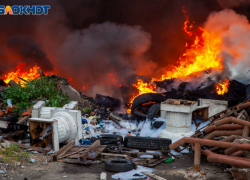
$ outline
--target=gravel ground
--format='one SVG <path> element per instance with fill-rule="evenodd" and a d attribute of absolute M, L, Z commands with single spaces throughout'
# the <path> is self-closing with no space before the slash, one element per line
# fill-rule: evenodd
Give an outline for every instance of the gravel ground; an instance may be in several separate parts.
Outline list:
<path fill-rule="evenodd" d="M 89 167 L 81 165 L 69 164 L 57 162 L 46 162 L 46 158 L 38 154 L 38 157 L 35 163 L 22 164 L 18 166 L 12 166 L 1 163 L 1 169 L 6 168 L 6 173 L 0 174 L 0 179 L 24 180 L 25 176 L 29 180 L 57 180 L 62 179 L 79 180 L 81 179 L 96 180 L 100 179 L 100 175 L 102 172 L 106 172 L 109 180 L 113 179 L 110 177 L 115 173 L 104 171 L 104 163 L 96 164 Z M 206 157 L 202 155 L 201 164 L 201 172 L 205 175 L 201 178 L 189 177 L 185 177 L 186 173 L 192 171 L 193 165 L 193 153 L 189 154 L 184 154 L 169 164 L 163 163 L 155 167 L 155 174 L 169 180 L 176 180 L 193 179 L 197 180 L 201 179 L 214 180 L 222 179 L 233 180 L 231 173 L 224 171 L 228 166 L 224 164 L 216 163 L 211 163 L 207 162 Z"/>

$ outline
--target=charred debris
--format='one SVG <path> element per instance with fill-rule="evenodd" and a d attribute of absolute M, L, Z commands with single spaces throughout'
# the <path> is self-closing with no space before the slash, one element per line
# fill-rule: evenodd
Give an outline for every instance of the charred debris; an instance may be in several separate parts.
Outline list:
<path fill-rule="evenodd" d="M 120 88 L 123 98 L 122 100 L 99 94 L 94 98 L 83 95 L 69 84 L 66 78 L 55 75 L 46 76 L 39 70 L 41 76 L 33 80 L 29 81 L 20 78 L 20 82 L 11 81 L 7 84 L 0 78 L 0 119 L 1 141 L 5 143 L 11 141 L 23 149 L 30 149 L 39 153 L 50 154 L 51 161 L 57 161 L 66 163 L 83 164 L 88 166 L 97 163 L 105 162 L 105 170 L 115 172 L 125 172 L 133 169 L 140 165 L 148 167 L 154 167 L 164 162 L 171 163 L 176 157 L 172 152 L 181 152 L 185 149 L 194 152 L 194 167 L 193 172 L 204 176 L 200 169 L 202 165 L 201 156 L 207 156 L 207 161 L 224 163 L 230 165 L 232 174 L 237 176 L 241 173 L 242 180 L 248 174 L 240 168 L 250 168 L 249 161 L 250 142 L 249 131 L 250 126 L 249 117 L 250 110 L 249 87 L 235 80 L 230 81 L 228 92 L 223 95 L 217 95 L 214 81 L 203 83 L 197 88 L 192 91 L 189 82 L 182 82 L 176 89 L 171 86 L 175 80 L 167 80 L 160 82 L 154 82 L 160 93 L 147 93 L 136 97 L 132 104 L 128 103 L 132 93 L 125 85 Z M 132 113 L 125 112 L 126 106 Z M 151 158 L 141 158 L 143 154 Z M 146 175 L 154 177 L 154 173 Z M 183 122 L 185 126 L 180 126 Z"/>

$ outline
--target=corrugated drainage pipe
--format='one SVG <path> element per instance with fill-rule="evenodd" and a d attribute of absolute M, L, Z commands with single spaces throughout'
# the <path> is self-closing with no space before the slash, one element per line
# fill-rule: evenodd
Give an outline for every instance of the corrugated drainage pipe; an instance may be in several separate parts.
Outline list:
<path fill-rule="evenodd" d="M 207 134 L 213 131 L 218 130 L 234 130 L 243 129 L 244 127 L 244 126 L 236 124 L 225 124 L 217 127 L 214 125 L 208 127 L 203 131 Z"/>
<path fill-rule="evenodd" d="M 220 126 L 224 124 L 235 123 L 235 124 L 239 124 L 244 126 L 246 125 L 250 127 L 250 122 L 248 121 L 247 121 L 233 117 L 227 117 L 229 118 L 225 118 L 221 120 L 215 121 L 214 124 L 216 126 Z"/>

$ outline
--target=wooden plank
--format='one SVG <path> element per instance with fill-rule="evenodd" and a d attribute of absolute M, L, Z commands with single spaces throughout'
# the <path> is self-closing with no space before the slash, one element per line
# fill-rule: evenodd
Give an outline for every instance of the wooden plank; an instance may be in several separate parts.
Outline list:
<path fill-rule="evenodd" d="M 179 100 L 173 100 L 174 105 L 180 105 L 181 103 L 181 101 Z"/>
<path fill-rule="evenodd" d="M 57 160 L 59 155 L 62 154 L 64 155 L 68 150 L 69 152 L 69 147 L 71 147 L 71 148 L 75 145 L 75 141 L 73 139 L 72 141 L 67 144 L 68 145 L 63 146 L 60 150 L 53 154 L 53 160 L 56 161 Z"/>
<path fill-rule="evenodd" d="M 106 145 L 102 145 L 98 147 L 96 151 L 93 152 L 95 152 L 95 156 L 88 156 L 87 159 L 95 159 L 106 147 Z M 68 158 L 78 159 L 80 155 L 81 156 L 84 152 L 85 151 L 80 151 L 79 153 L 71 155 L 72 156 L 68 156 Z M 86 147 L 85 150 L 87 149 Z"/>
<path fill-rule="evenodd" d="M 86 149 L 90 147 L 90 145 L 84 145 L 80 146 L 75 146 L 67 153 L 72 153 L 79 150 L 79 148 L 83 148 Z"/>
<path fill-rule="evenodd" d="M 145 164 L 144 165 L 144 166 L 149 167 L 154 167 L 164 162 L 167 158 L 165 157 L 163 158 L 162 158 L 159 160 L 157 160 L 153 162 L 149 162 Z"/>
<path fill-rule="evenodd" d="M 17 124 L 26 124 L 29 118 L 29 116 L 26 116 L 24 117 L 17 122 Z"/>
<path fill-rule="evenodd" d="M 57 156 L 58 159 L 65 155 L 73 146 L 72 142 L 66 149 Z"/>
<path fill-rule="evenodd" d="M 65 154 L 65 155 L 70 154 L 74 152 L 79 150 L 79 148 L 84 148 L 85 150 L 89 148 L 91 146 L 89 145 L 75 145 L 72 149 Z M 106 147 L 106 145 L 100 145 L 96 151 L 94 152 L 98 151 L 102 152 Z M 80 156 L 76 156 L 79 154 L 73 154 L 75 155 L 71 155 L 70 157 L 67 158 L 77 158 Z M 83 153 L 81 152 L 78 153 L 81 154 Z"/>
<path fill-rule="evenodd" d="M 128 156 L 127 155 L 119 154 L 106 153 L 102 153 L 99 155 L 104 156 L 109 156 L 120 157 L 127 158 Z"/>
<path fill-rule="evenodd" d="M 126 155 L 120 154 L 104 153 L 101 153 L 100 156 L 100 160 L 103 161 L 104 161 L 109 158 L 114 157 L 116 157 L 128 159 L 130 158 Z M 133 160 L 133 157 L 132 158 Z"/>
<path fill-rule="evenodd" d="M 17 78 L 27 83 L 28 83 L 30 82 L 20 77 Z"/>
<path fill-rule="evenodd" d="M 148 176 L 157 180 L 168 180 L 166 179 L 151 173 L 144 171 L 146 172 L 141 172 L 144 174 L 147 176 Z"/>
<path fill-rule="evenodd" d="M 98 147 L 99 145 L 100 147 L 100 140 L 96 140 L 87 150 L 85 150 L 83 154 L 79 157 L 81 161 L 83 161 L 84 162 L 87 158 L 89 155 L 89 153 L 91 153 L 97 149 Z"/>
<path fill-rule="evenodd" d="M 103 152 L 103 151 L 106 147 L 108 145 L 104 145 L 106 146 L 99 148 L 100 146 L 94 151 L 95 153 L 95 155 L 90 156 L 89 155 L 87 159 L 89 159 L 93 160 L 97 158 L 97 155 L 98 157 L 100 153 Z"/>
<path fill-rule="evenodd" d="M 145 159 L 137 159 L 139 160 L 135 160 L 134 163 L 136 163 L 136 164 L 144 166 L 144 164 L 145 164 L 147 160 Z"/>
<path fill-rule="evenodd" d="M 37 69 L 37 71 L 40 75 L 40 77 L 46 76 L 47 75 L 43 74 L 43 72 L 39 69 Z"/>
<path fill-rule="evenodd" d="M 81 151 L 83 151 L 87 149 L 85 148 L 79 148 L 78 150 L 69 154 L 67 154 L 63 156 L 60 157 L 60 159 L 73 155 L 79 153 Z"/>

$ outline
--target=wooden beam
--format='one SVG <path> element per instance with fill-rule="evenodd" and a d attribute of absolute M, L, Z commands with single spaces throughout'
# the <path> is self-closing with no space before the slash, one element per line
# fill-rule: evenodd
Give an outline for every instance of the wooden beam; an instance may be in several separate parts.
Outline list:
<path fill-rule="evenodd" d="M 106 156 L 111 156 L 118 157 L 122 157 L 127 159 L 129 157 L 126 155 L 122 154 L 118 154 L 106 153 L 102 153 L 99 155 Z"/>
<path fill-rule="evenodd" d="M 20 77 L 17 78 L 27 83 L 28 83 L 30 82 Z"/>
<path fill-rule="evenodd" d="M 66 155 L 69 154 L 74 153 L 74 152 L 79 150 L 79 148 L 84 148 L 84 150 L 72 155 L 71 155 L 66 158 L 78 159 L 84 152 L 84 151 L 90 147 L 90 145 L 84 146 L 83 144 L 82 147 L 75 148 L 75 147 L 70 150 Z M 95 154 L 90 156 L 90 155 L 86 158 L 89 160 L 93 160 L 97 158 L 97 155 L 98 157 L 100 153 L 103 152 L 103 151 L 106 147 L 108 145 L 100 145 L 95 151 L 94 150 Z"/>
<path fill-rule="evenodd" d="M 29 118 L 29 116 L 26 116 L 24 117 L 17 122 L 17 124 L 26 124 Z"/>
<path fill-rule="evenodd" d="M 151 173 L 144 171 L 146 172 L 141 172 L 144 174 L 147 176 L 148 176 L 157 180 L 168 180 L 166 179 Z"/>
<path fill-rule="evenodd" d="M 72 153 L 64 155 L 65 156 L 60 156 L 60 159 L 73 155 L 85 150 L 87 149 L 85 148 L 80 148 L 80 149 Z"/>
<path fill-rule="evenodd" d="M 39 69 L 37 69 L 37 71 L 40 75 L 42 77 L 47 75 L 43 74 L 43 72 Z"/>
<path fill-rule="evenodd" d="M 91 153 L 95 151 L 100 145 L 100 140 L 96 140 L 89 148 L 84 151 L 86 152 L 82 152 L 84 153 L 79 157 L 81 161 L 85 161 L 87 158 L 89 153 Z"/>
<path fill-rule="evenodd" d="M 75 145 L 75 141 L 73 139 L 72 141 L 67 144 L 68 145 L 63 146 L 60 150 L 53 154 L 53 160 L 56 161 L 58 160 L 58 156 L 61 155 L 62 156 L 66 153 Z"/>

